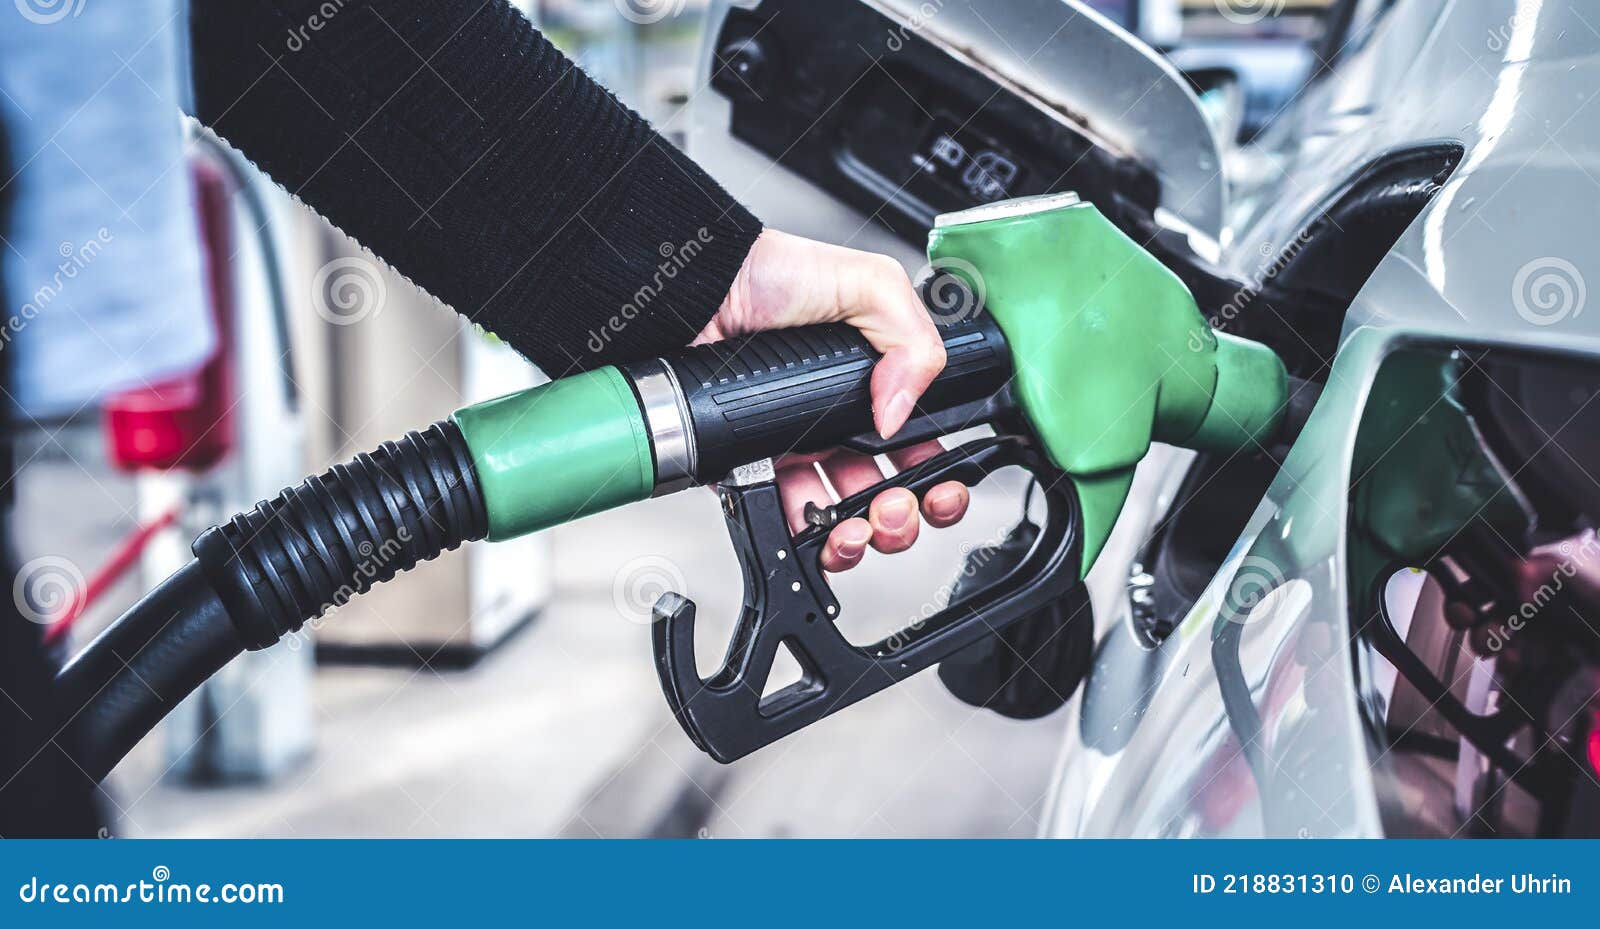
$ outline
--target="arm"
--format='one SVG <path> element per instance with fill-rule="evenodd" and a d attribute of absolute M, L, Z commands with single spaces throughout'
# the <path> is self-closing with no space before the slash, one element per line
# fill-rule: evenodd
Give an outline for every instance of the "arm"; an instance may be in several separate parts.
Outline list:
<path fill-rule="evenodd" d="M 771 232 L 698 167 L 562 55 L 504 0 L 192 0 L 196 114 L 282 185 L 439 299 L 501 337 L 554 378 L 593 367 L 656 355 L 691 342 L 830 320 L 855 324 L 884 355 L 873 374 L 874 417 L 883 436 L 896 433 L 944 362 L 942 345 L 903 271 L 890 259 Z M 858 563 L 868 544 L 889 553 L 910 547 L 918 533 L 917 499 L 902 489 L 878 497 L 870 520 L 850 520 L 836 528 L 822 562 L 832 571 Z M 780 461 L 785 508 L 798 529 L 806 501 L 829 502 L 812 460 Z M 842 496 L 882 479 L 872 459 L 835 452 L 819 464 Z M 936 526 L 955 522 L 967 506 L 967 490 L 958 483 L 933 489 L 922 503 L 922 514 Z M 902 468 L 937 451 L 927 444 L 892 456 Z"/>
<path fill-rule="evenodd" d="M 686 344 L 702 331 L 728 291 L 762 225 L 704 172 L 569 61 L 504 0 L 194 0 L 192 20 L 197 115 L 290 191 L 445 303 L 504 338 L 553 377 Z M 687 246 L 693 253 L 670 278 L 657 272 L 665 256 Z"/>

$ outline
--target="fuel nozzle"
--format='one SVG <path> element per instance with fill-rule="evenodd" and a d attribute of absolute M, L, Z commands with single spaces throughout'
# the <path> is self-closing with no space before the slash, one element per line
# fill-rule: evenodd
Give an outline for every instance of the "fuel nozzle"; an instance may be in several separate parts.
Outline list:
<path fill-rule="evenodd" d="M 458 411 L 454 418 L 471 448 L 488 507 L 490 539 L 504 539 L 683 486 L 721 482 L 737 467 L 788 452 L 811 452 L 842 445 L 871 455 L 985 423 L 1031 435 L 1077 490 L 1083 523 L 1081 576 L 1093 565 L 1127 497 L 1134 469 L 1153 441 L 1226 454 L 1269 444 L 1284 418 L 1289 386 L 1282 361 L 1267 346 L 1214 331 L 1180 279 L 1075 194 L 1052 194 L 992 204 L 939 217 L 927 248 L 938 287 L 928 294 L 949 359 L 902 432 L 886 443 L 872 431 L 869 375 L 877 354 L 859 333 L 841 324 L 760 333 L 740 340 L 694 347 L 664 358 L 590 372 Z"/>

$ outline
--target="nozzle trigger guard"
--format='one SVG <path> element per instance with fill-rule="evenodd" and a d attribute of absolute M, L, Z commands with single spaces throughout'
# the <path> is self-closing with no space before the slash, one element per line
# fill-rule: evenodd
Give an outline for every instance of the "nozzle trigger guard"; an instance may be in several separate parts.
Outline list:
<path fill-rule="evenodd" d="M 1076 492 L 1070 479 L 1052 466 L 1042 451 L 1022 437 L 1006 435 L 975 440 L 931 458 L 837 504 L 839 520 L 865 515 L 874 496 L 891 487 L 905 487 L 920 496 L 939 483 L 955 479 L 971 487 L 1001 468 L 1018 465 L 1038 478 L 1046 505 L 1045 526 L 1033 548 L 1014 568 L 983 589 L 966 592 L 939 612 L 869 646 L 854 646 L 836 627 L 840 607 L 819 565 L 830 526 L 812 525 L 791 538 L 770 466 L 719 486 L 724 513 L 744 578 L 744 605 L 722 666 L 708 678 L 700 678 L 694 655 L 695 603 L 676 593 L 664 593 L 654 607 L 653 643 L 656 668 L 673 713 L 693 742 L 719 762 L 729 763 L 925 669 L 1067 593 L 1077 582 L 1081 540 Z M 779 647 L 787 647 L 802 669 L 799 681 L 763 697 Z"/>

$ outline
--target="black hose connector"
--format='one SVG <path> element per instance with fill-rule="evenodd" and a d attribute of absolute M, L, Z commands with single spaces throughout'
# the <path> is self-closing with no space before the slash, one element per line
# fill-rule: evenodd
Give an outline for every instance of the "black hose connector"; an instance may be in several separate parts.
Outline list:
<path fill-rule="evenodd" d="M 406 435 L 307 480 L 199 535 L 192 547 L 204 574 L 221 600 L 246 649 L 264 649 L 336 606 L 447 550 L 487 535 L 487 512 L 466 442 L 454 422 L 444 421 Z"/>

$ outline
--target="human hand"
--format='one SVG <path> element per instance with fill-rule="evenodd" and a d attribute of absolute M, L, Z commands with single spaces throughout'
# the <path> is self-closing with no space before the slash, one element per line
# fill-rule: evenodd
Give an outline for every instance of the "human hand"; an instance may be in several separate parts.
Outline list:
<path fill-rule="evenodd" d="M 919 397 L 945 365 L 945 353 L 939 334 L 904 270 L 892 258 L 806 239 L 769 229 L 757 238 L 717 314 L 695 340 L 696 344 L 772 329 L 836 322 L 854 325 L 882 356 L 873 369 L 870 386 L 874 423 L 881 437 L 891 438 L 909 418 Z M 803 528 L 806 503 L 824 506 L 832 501 L 817 466 L 840 496 L 850 496 L 879 482 L 885 477 L 873 457 L 837 450 L 815 455 L 787 455 L 775 461 L 780 492 L 791 532 Z M 903 488 L 892 488 L 875 497 L 867 518 L 846 519 L 833 528 L 821 557 L 822 568 L 837 573 L 860 563 L 868 545 L 884 553 L 903 552 L 915 542 L 920 530 L 917 496 Z M 921 512 L 931 526 L 945 527 L 963 518 L 969 502 L 968 489 L 953 480 L 931 488 L 921 502 Z M 935 441 L 910 446 L 887 455 L 896 469 L 904 469 L 939 453 L 941 446 Z"/>

